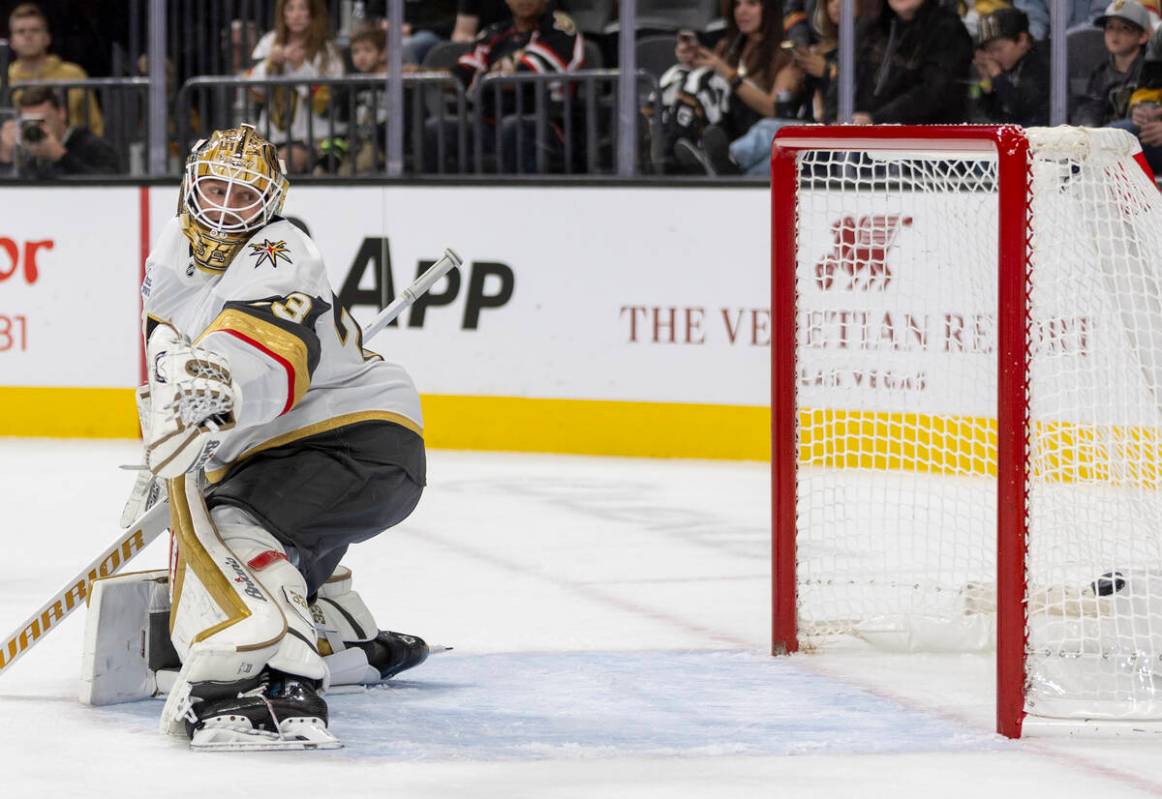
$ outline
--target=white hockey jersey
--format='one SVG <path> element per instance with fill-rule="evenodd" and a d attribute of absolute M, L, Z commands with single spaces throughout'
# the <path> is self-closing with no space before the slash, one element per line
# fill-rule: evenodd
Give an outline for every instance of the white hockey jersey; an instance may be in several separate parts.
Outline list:
<path fill-rule="evenodd" d="M 156 324 L 167 323 L 202 347 L 226 356 L 241 394 L 236 427 L 228 432 L 205 470 L 210 483 L 219 481 L 232 465 L 258 452 L 341 427 L 369 420 L 381 420 L 399 424 L 422 436 L 422 418 L 418 394 L 405 369 L 363 349 L 360 327 L 334 296 L 319 252 L 309 237 L 287 220 L 277 220 L 254 233 L 225 271 L 213 271 L 196 266 L 177 216 L 166 225 L 147 262 L 143 286 L 143 327 L 146 339 Z"/>

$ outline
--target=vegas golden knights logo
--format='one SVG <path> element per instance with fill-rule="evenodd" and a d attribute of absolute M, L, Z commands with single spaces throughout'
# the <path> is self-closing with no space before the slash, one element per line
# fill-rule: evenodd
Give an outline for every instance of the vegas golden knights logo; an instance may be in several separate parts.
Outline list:
<path fill-rule="evenodd" d="M 272 267 L 277 267 L 279 259 L 284 259 L 286 263 L 294 263 L 288 255 L 289 249 L 284 241 L 272 242 L 268 240 L 264 240 L 260 243 L 249 245 L 252 251 L 249 256 L 257 259 L 254 265 L 256 269 L 268 261 Z"/>

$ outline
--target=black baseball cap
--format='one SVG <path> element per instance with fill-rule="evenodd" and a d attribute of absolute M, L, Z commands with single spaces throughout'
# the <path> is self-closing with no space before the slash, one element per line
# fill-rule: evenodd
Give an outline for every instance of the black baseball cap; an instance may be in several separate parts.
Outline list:
<path fill-rule="evenodd" d="M 977 47 L 981 48 L 996 39 L 1003 38 L 1016 39 L 1020 33 L 1029 33 L 1029 23 L 1027 15 L 1023 11 L 1009 7 L 1002 7 L 980 18 L 977 40 Z"/>

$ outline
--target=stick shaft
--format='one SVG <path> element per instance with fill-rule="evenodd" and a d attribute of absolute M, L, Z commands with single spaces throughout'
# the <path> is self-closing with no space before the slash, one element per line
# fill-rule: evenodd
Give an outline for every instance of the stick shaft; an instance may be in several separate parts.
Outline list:
<path fill-rule="evenodd" d="M 411 305 L 424 294 L 441 278 L 453 268 L 458 268 L 462 263 L 460 256 L 450 249 L 446 249 L 444 255 L 391 302 L 363 330 L 363 340 L 368 341 L 390 323 L 407 307 Z"/>
<path fill-rule="evenodd" d="M 117 572 L 167 528 L 169 523 L 168 502 L 160 502 L 139 518 L 136 523 L 128 528 L 107 548 L 34 614 L 7 637 L 0 652 L 0 675 L 5 671 L 77 608 L 85 605 L 91 585 L 97 579 L 111 576 Z"/>

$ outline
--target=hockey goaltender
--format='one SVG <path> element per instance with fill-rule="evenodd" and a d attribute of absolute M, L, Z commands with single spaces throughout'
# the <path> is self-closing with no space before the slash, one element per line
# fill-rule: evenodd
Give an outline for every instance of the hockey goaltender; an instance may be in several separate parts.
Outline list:
<path fill-rule="evenodd" d="M 424 661 L 430 648 L 418 637 L 380 630 L 340 563 L 349 545 L 369 539 L 406 518 L 418 503 L 425 483 L 426 466 L 419 395 L 404 369 L 363 348 L 361 332 L 330 288 L 320 253 L 308 235 L 280 216 L 289 185 L 274 147 L 246 124 L 196 144 L 186 162 L 177 215 L 166 225 L 148 259 L 143 291 L 148 383 L 138 391 L 146 464 L 122 519 L 127 525 L 160 496 L 168 495 L 175 548 L 168 577 L 168 634 L 181 669 L 171 681 L 162 718 L 162 731 L 188 737 L 197 749 L 336 748 L 323 695 L 330 684 L 377 682 Z"/>

